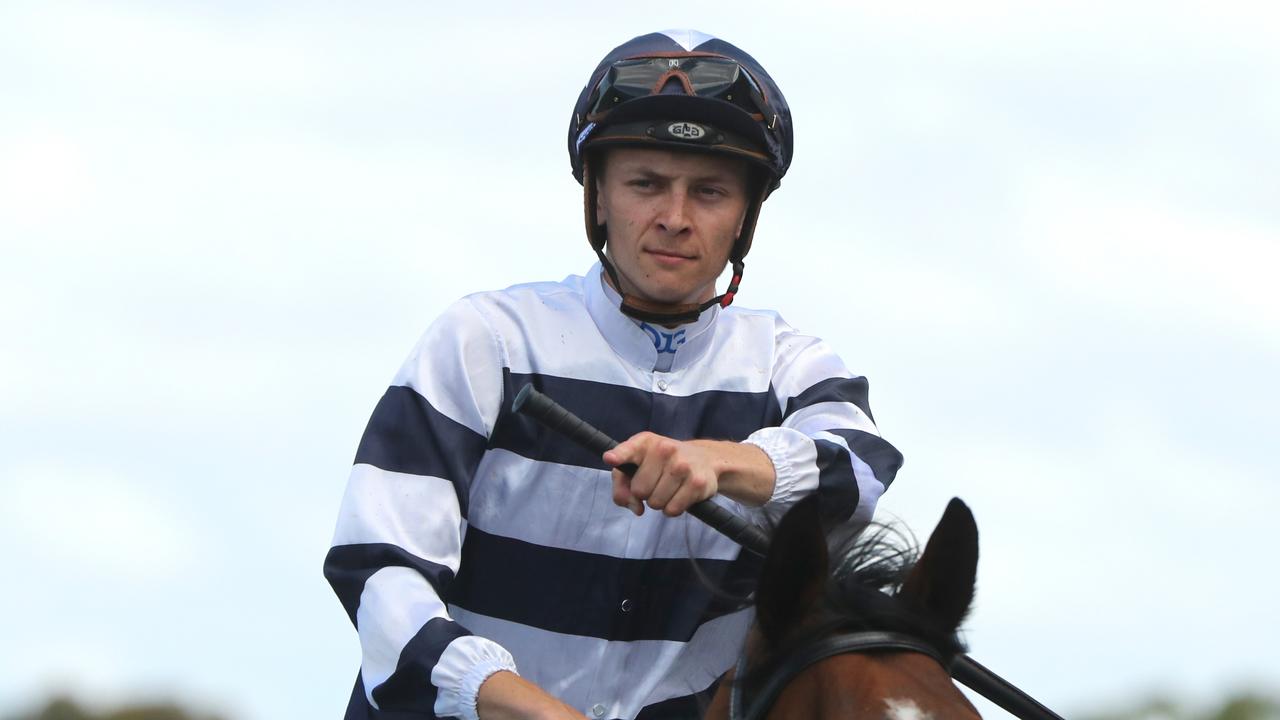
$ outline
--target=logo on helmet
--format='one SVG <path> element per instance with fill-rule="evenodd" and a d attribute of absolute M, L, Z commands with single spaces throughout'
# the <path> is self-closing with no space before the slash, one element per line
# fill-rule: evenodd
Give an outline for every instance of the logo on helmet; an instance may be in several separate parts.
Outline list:
<path fill-rule="evenodd" d="M 668 134 L 674 138 L 694 141 L 703 139 L 707 134 L 707 130 L 702 126 L 697 124 L 686 122 L 678 122 L 668 125 L 667 130 Z"/>
<path fill-rule="evenodd" d="M 590 121 L 582 130 L 577 137 L 575 146 L 575 150 L 580 153 L 581 147 L 584 142 L 596 127 L 596 123 Z"/>

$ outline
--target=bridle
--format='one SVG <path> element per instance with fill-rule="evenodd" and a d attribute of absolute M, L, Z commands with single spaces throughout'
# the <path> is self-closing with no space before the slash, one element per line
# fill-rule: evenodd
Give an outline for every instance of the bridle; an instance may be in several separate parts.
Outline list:
<path fill-rule="evenodd" d="M 880 631 L 864 631 L 831 636 L 805 646 L 788 657 L 753 694 L 744 714 L 743 707 L 746 702 L 744 684 L 741 679 L 746 672 L 747 662 L 745 649 L 739 656 L 729 698 L 729 720 L 763 720 L 785 687 L 803 671 L 817 662 L 842 654 L 881 651 L 900 651 L 920 653 L 933 658 L 945 669 L 947 665 L 935 648 L 917 638 L 900 633 Z"/>

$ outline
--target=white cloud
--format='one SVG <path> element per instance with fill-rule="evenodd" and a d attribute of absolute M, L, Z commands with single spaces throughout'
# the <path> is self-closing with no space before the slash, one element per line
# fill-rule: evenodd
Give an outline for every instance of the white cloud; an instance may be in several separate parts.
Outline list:
<path fill-rule="evenodd" d="M 41 129 L 7 136 L 0 134 L 0 223 L 11 222 L 18 227 L 37 225 L 74 211 L 84 204 L 89 190 L 89 171 L 85 148 L 72 135 L 52 129 Z"/>
<path fill-rule="evenodd" d="M 1143 318 L 1156 314 L 1176 319 L 1177 324 L 1227 332 L 1278 349 L 1280 345 L 1280 295 L 1276 288 L 1273 268 L 1280 267 L 1280 228 L 1257 224 L 1251 220 L 1176 204 L 1151 193 L 1150 189 L 1102 176 L 1082 177 L 1068 171 L 1057 176 L 1046 175 L 1031 183 L 1026 195 L 1021 247 L 1046 281 L 1071 294 L 1073 301 L 1106 308 L 1108 312 Z"/>
<path fill-rule="evenodd" d="M 22 547 L 43 560 L 43 565 L 67 576 L 81 576 L 95 583 L 110 582 L 162 583 L 182 580 L 208 559 L 207 549 L 185 520 L 184 509 L 156 494 L 147 491 L 110 470 L 97 466 L 75 466 L 64 463 L 28 461 L 4 468 L 5 501 L 0 509 L 1 525 L 11 547 Z"/>

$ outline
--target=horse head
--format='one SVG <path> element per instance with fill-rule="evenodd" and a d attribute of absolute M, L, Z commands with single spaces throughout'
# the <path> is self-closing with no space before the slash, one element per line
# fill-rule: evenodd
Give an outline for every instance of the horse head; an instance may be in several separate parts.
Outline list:
<path fill-rule="evenodd" d="M 953 498 L 919 558 L 892 528 L 877 525 L 851 538 L 839 530 L 827 533 L 816 498 L 808 498 L 794 506 L 776 527 L 756 590 L 756 620 L 736 670 L 722 683 L 706 714 L 707 720 L 786 719 L 948 720 L 980 717 L 952 681 L 946 666 L 964 649 L 957 632 L 972 603 L 976 575 L 977 529 L 971 512 L 962 501 Z"/>

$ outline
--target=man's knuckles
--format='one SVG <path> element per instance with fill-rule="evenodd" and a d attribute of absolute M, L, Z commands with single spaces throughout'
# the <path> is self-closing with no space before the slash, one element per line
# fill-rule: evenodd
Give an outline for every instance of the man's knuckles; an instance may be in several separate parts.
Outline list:
<path fill-rule="evenodd" d="M 680 448 L 680 442 L 668 438 L 660 437 L 653 442 L 651 453 L 655 454 L 661 459 L 665 461 L 669 461 L 676 456 Z"/>

